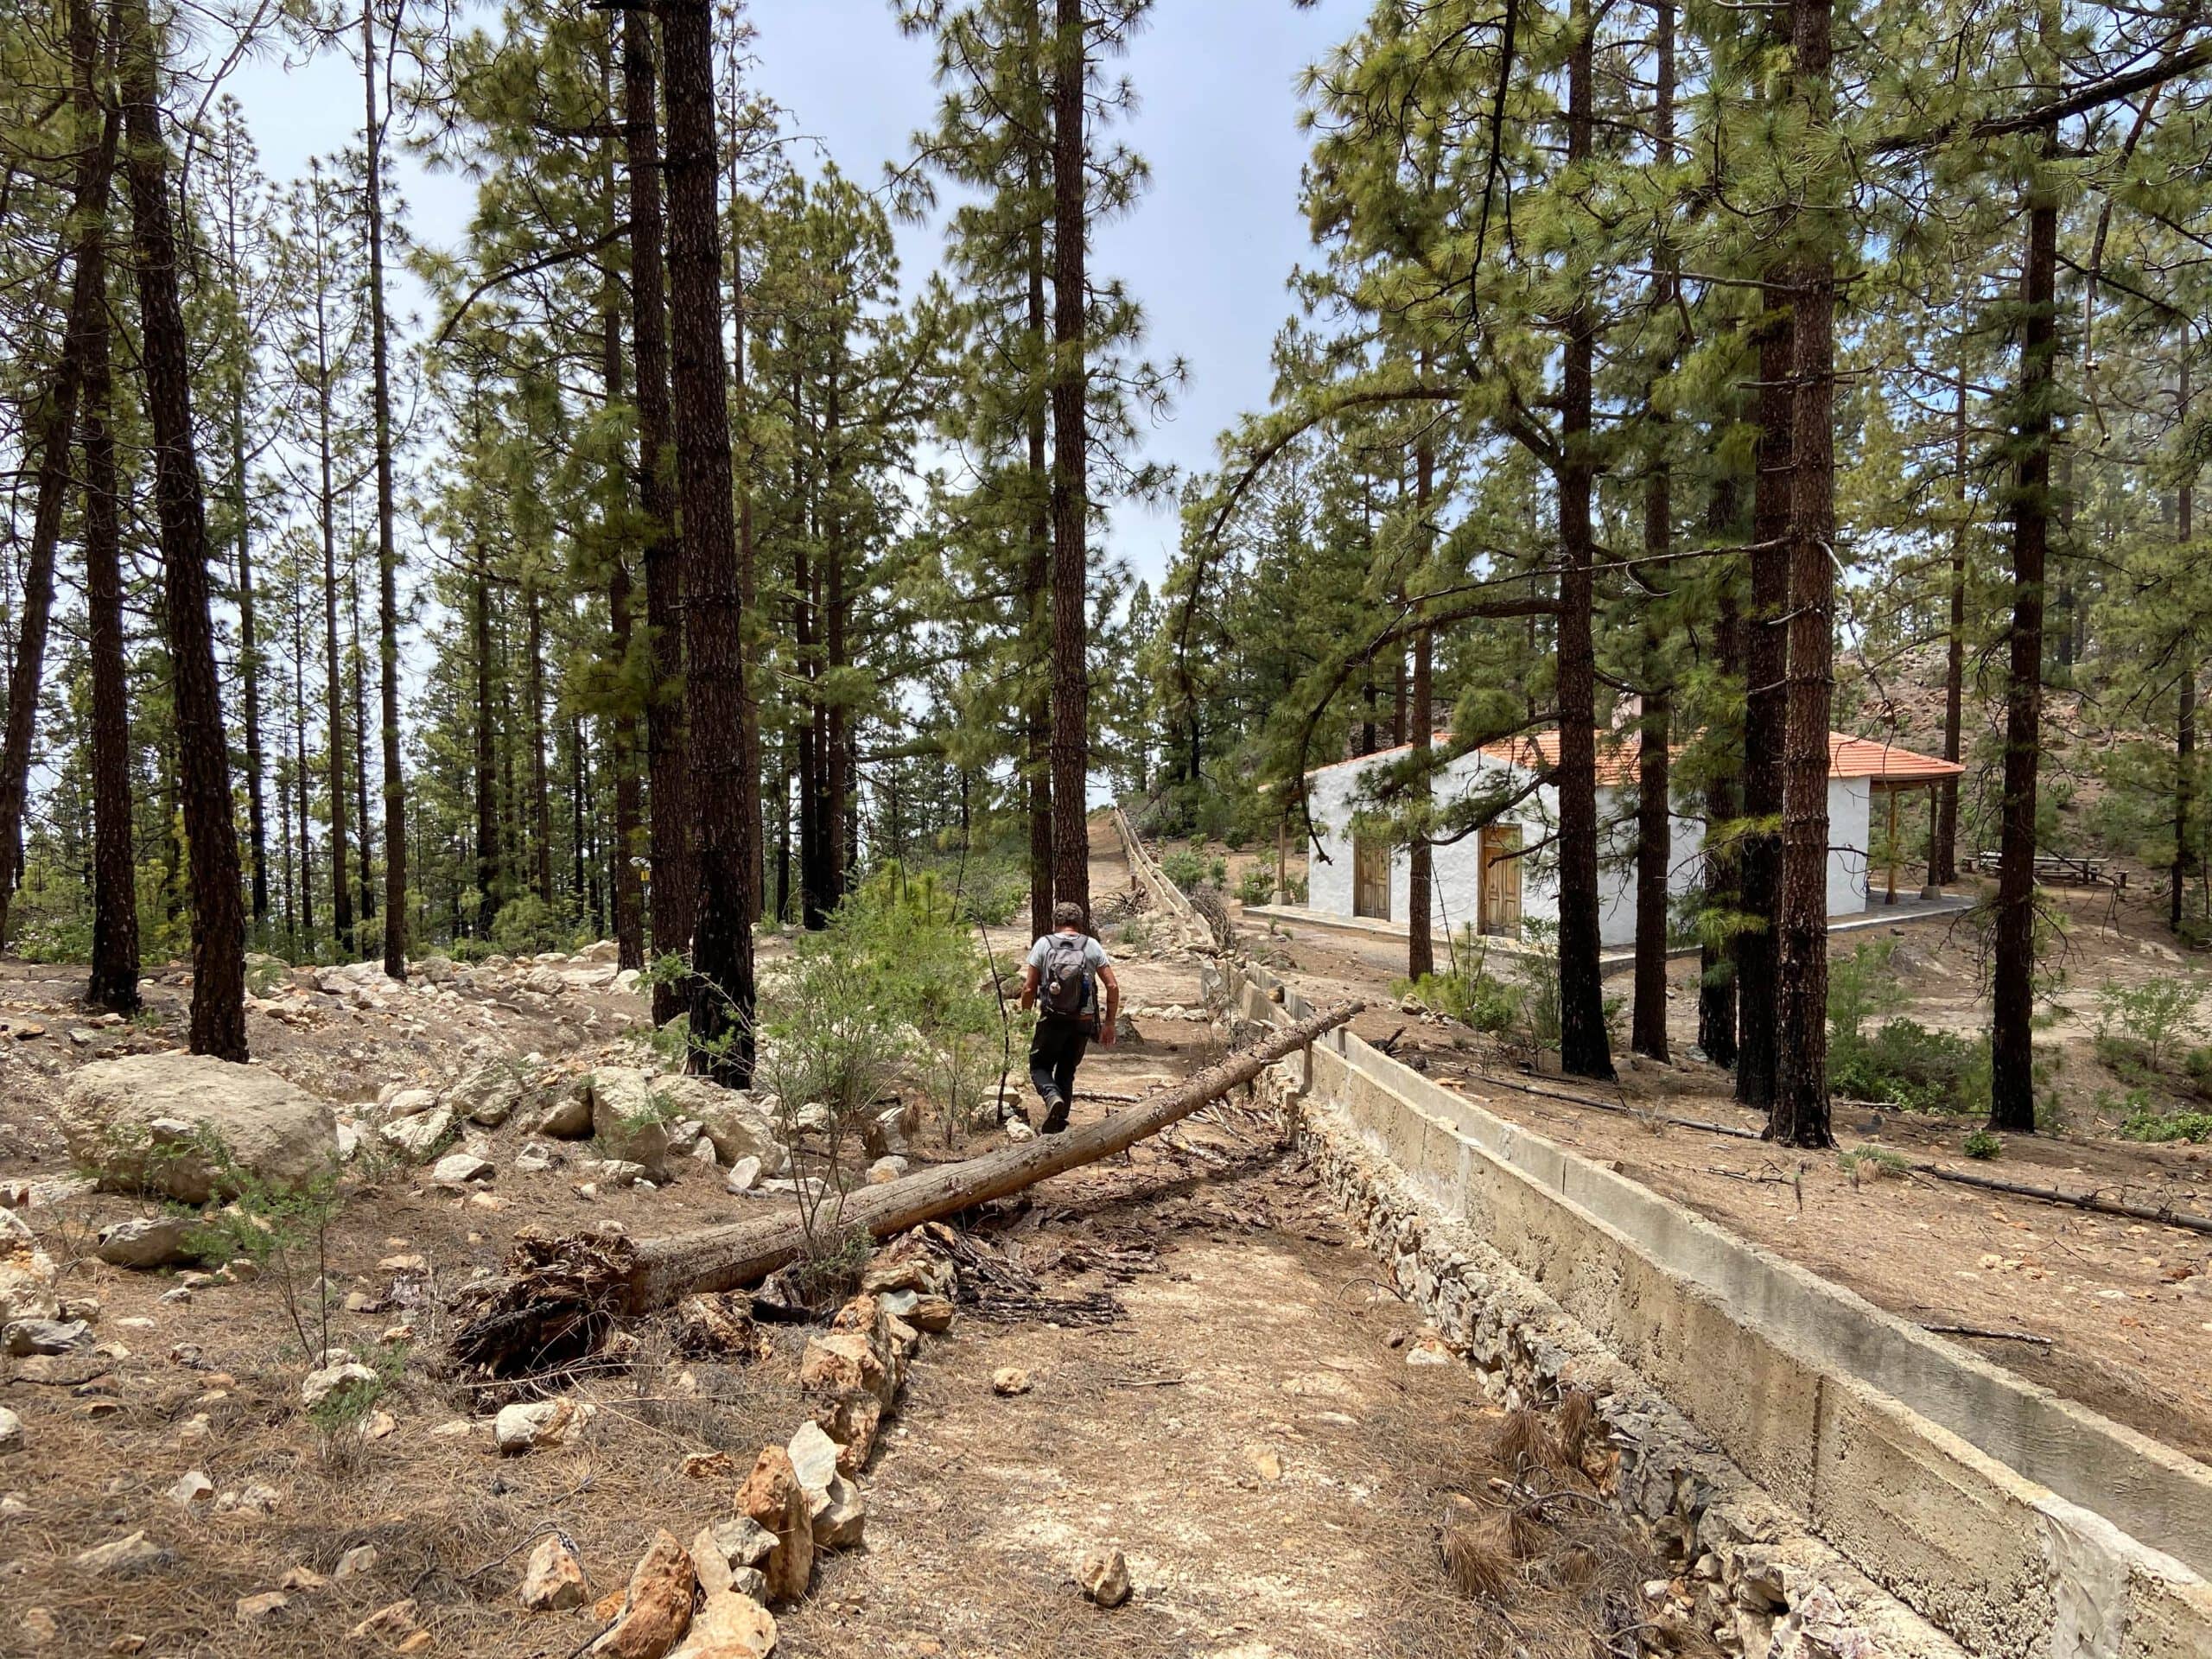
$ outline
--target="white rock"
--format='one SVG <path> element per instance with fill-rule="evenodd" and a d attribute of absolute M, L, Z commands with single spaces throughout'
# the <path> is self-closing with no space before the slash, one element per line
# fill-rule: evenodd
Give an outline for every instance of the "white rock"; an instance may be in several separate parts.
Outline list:
<path fill-rule="evenodd" d="M 726 1171 L 725 1189 L 734 1193 L 746 1193 L 753 1191 L 761 1180 L 762 1161 L 758 1156 L 747 1156 L 740 1159 Z"/>
<path fill-rule="evenodd" d="M 452 1135 L 456 1124 L 452 1110 L 442 1107 L 435 1108 L 399 1117 L 382 1126 L 378 1132 L 381 1139 L 409 1161 L 418 1164 L 429 1160 Z"/>
<path fill-rule="evenodd" d="M 812 1497 L 826 1491 L 837 1476 L 836 1465 L 839 1446 L 819 1425 L 810 1420 L 800 1425 L 790 1440 L 786 1449 L 800 1486 Z"/>
<path fill-rule="evenodd" d="M 809 1504 L 815 1546 L 818 1548 L 842 1548 L 856 1547 L 863 1541 L 866 1516 L 866 1502 L 855 1484 L 846 1478 L 835 1474 L 818 1498 L 810 1493 Z"/>
<path fill-rule="evenodd" d="M 200 1471 L 194 1470 L 187 1472 L 168 1488 L 166 1495 L 171 1502 L 188 1510 L 213 1498 L 215 1488 L 212 1481 Z"/>
<path fill-rule="evenodd" d="M 433 1109 L 440 1103 L 436 1091 L 427 1087 L 413 1086 L 398 1088 L 383 1104 L 388 1117 L 394 1120 L 418 1115 Z"/>
<path fill-rule="evenodd" d="M 15 1357 L 64 1354 L 91 1343 L 93 1338 L 88 1325 L 81 1319 L 67 1321 L 36 1318 L 12 1320 L 0 1332 L 0 1346 Z"/>
<path fill-rule="evenodd" d="M 554 1167 L 556 1161 L 556 1154 L 550 1149 L 539 1144 L 531 1143 L 524 1146 L 516 1156 L 514 1166 L 518 1173 L 543 1173 Z"/>
<path fill-rule="evenodd" d="M 197 1222 L 194 1217 L 172 1215 L 147 1217 L 135 1217 L 118 1222 L 100 1230 L 97 1253 L 100 1260 L 111 1265 L 137 1269 L 150 1269 L 177 1265 L 194 1258 L 186 1241 Z"/>
<path fill-rule="evenodd" d="M 302 1382 L 302 1397 L 303 1405 L 311 1409 L 320 1405 L 339 1390 L 360 1386 L 374 1387 L 378 1382 L 378 1374 L 365 1365 L 349 1360 L 312 1371 Z"/>
<path fill-rule="evenodd" d="M 1128 1599 L 1131 1587 L 1125 1559 L 1117 1548 L 1092 1551 L 1083 1562 L 1078 1573 L 1078 1582 L 1084 1595 L 1103 1608 L 1118 1607 Z"/>
<path fill-rule="evenodd" d="M 595 1408 L 588 1402 L 564 1399 L 507 1405 L 499 1413 L 494 1423 L 494 1441 L 501 1453 L 518 1454 L 544 1446 L 557 1446 L 582 1431 L 595 1414 Z"/>
<path fill-rule="evenodd" d="M 238 1178 L 224 1160 L 273 1189 L 294 1191 L 328 1174 L 334 1160 L 336 1125 L 329 1107 L 267 1069 L 176 1052 L 97 1061 L 79 1070 L 54 1114 L 74 1158 L 111 1186 L 151 1189 L 194 1205 L 235 1193 Z M 210 1143 L 219 1144 L 223 1156 L 210 1157 Z"/>
<path fill-rule="evenodd" d="M 867 1179 L 869 1185 L 883 1185 L 897 1180 L 908 1173 L 909 1162 L 906 1157 L 893 1154 L 877 1159 L 869 1167 L 867 1173 Z"/>
<path fill-rule="evenodd" d="M 152 1542 L 142 1529 L 106 1544 L 86 1550 L 74 1557 L 72 1564 L 79 1570 L 101 1575 L 129 1575 L 149 1571 L 167 1564 L 172 1559 L 169 1551 Z"/>
<path fill-rule="evenodd" d="M 495 1179 L 496 1167 L 489 1160 L 467 1152 L 456 1152 L 440 1159 L 431 1170 L 431 1179 L 438 1185 L 456 1185 Z"/>
<path fill-rule="evenodd" d="M 618 1186 L 632 1185 L 643 1181 L 648 1174 L 646 1166 L 638 1162 L 616 1159 L 586 1160 L 582 1166 L 585 1173 L 595 1182 Z"/>
<path fill-rule="evenodd" d="M 24 1431 L 19 1415 L 10 1408 L 0 1408 L 0 1454 L 22 1450 L 25 1443 Z"/>

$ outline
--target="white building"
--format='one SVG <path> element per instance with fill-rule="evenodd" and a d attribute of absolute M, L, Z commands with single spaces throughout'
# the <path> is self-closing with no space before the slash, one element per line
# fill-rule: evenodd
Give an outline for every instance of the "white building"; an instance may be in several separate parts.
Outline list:
<path fill-rule="evenodd" d="M 1559 889 L 1552 837 L 1559 818 L 1556 787 L 1535 785 L 1491 825 L 1433 851 L 1434 925 L 1517 937 L 1525 920 L 1557 921 Z M 1894 862 L 1870 874 L 1870 855 L 1878 844 L 1895 847 L 1911 810 L 1928 810 L 1924 802 L 1942 779 L 1961 774 L 1960 766 L 1873 741 L 1830 734 L 1828 908 L 1831 917 L 1859 913 L 1900 887 Z M 1403 923 L 1408 918 L 1409 860 L 1406 849 L 1351 829 L 1362 778 L 1370 768 L 1405 756 L 1402 747 L 1321 767 L 1307 774 L 1309 806 L 1320 846 L 1309 862 L 1308 909 L 1326 914 Z M 1601 941 L 1609 947 L 1632 944 L 1635 932 L 1635 826 L 1629 800 L 1637 771 L 1637 741 L 1634 732 L 1599 734 L 1597 805 L 1600 825 Z M 1487 746 L 1457 759 L 1438 775 L 1433 790 L 1440 807 L 1472 795 L 1527 790 L 1540 771 L 1557 764 L 1558 734 L 1548 731 L 1531 738 Z M 1684 810 L 1679 797 L 1673 818 L 1669 887 L 1678 896 L 1700 884 L 1705 820 Z"/>

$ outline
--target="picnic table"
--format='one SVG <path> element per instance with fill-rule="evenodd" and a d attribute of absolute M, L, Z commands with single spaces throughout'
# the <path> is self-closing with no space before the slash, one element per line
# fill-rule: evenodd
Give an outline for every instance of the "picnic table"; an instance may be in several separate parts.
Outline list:
<path fill-rule="evenodd" d="M 2115 868 L 2112 860 L 2038 852 L 2034 860 L 2035 877 L 2039 883 L 2081 886 L 2104 886 L 2124 891 L 2127 884 L 2126 871 Z M 2001 869 L 2002 857 L 2000 851 L 1983 849 L 1974 855 L 1975 868 L 1983 873 L 1994 874 Z"/>

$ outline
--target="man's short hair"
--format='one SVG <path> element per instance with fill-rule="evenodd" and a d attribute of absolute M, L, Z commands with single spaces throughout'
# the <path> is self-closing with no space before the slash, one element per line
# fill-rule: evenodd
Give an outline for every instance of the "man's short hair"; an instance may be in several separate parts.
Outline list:
<path fill-rule="evenodd" d="M 1058 902 L 1053 908 L 1052 918 L 1056 928 L 1071 927 L 1084 928 L 1087 922 L 1087 912 L 1084 906 L 1078 903 L 1071 900 Z"/>

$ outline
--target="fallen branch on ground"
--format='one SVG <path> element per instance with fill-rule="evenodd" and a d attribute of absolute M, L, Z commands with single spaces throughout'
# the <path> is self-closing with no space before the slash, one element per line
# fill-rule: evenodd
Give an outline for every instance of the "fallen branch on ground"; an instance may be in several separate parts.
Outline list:
<path fill-rule="evenodd" d="M 456 1333 L 453 1353 L 463 1363 L 512 1374 L 512 1357 L 556 1354 L 566 1344 L 536 1328 L 541 1314 L 550 1315 L 570 1341 L 613 1314 L 646 1313 L 690 1295 L 750 1286 L 803 1255 L 808 1238 L 798 1216 L 782 1213 L 635 1243 L 594 1236 L 533 1240 L 519 1272 L 488 1297 L 489 1311 Z M 880 1239 L 1008 1194 L 1117 1153 L 1189 1116 L 1354 1016 L 1363 1005 L 1353 1001 L 1273 1032 L 1262 1040 L 1178 1084 L 1156 1091 L 1136 1108 L 1065 1134 L 1002 1147 L 958 1163 L 940 1166 L 854 1192 L 844 1205 L 840 1224 Z"/>
<path fill-rule="evenodd" d="M 1920 1328 L 1932 1334 L 1987 1339 L 2016 1341 L 2049 1347 L 2053 1345 L 2053 1338 L 2030 1332 L 1986 1328 L 1962 1325 L 1943 1324 L 1923 1324 Z"/>

